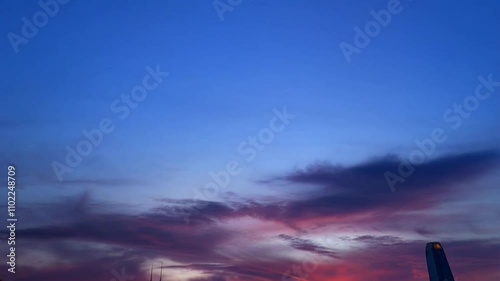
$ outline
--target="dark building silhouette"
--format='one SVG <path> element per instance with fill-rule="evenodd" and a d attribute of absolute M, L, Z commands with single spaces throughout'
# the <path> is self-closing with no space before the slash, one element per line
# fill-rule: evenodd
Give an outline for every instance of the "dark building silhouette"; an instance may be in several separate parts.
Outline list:
<path fill-rule="evenodd" d="M 439 242 L 432 242 L 426 244 L 426 256 L 428 272 L 430 281 L 454 281 L 454 279 L 443 248 Z"/>

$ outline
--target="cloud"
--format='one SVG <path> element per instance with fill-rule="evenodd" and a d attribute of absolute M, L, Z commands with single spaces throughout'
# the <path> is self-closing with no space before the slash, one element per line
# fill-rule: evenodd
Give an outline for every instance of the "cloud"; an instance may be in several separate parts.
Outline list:
<path fill-rule="evenodd" d="M 302 239 L 297 237 L 293 237 L 289 235 L 284 234 L 280 234 L 279 237 L 280 238 L 286 241 L 290 242 L 291 247 L 300 250 L 309 252 L 334 258 L 339 258 L 339 254 L 328 248 L 321 246 L 320 246 L 315 243 L 311 241 L 306 239 Z"/>
<path fill-rule="evenodd" d="M 493 169 L 498 162 L 498 154 L 486 151 L 442 157 L 421 165 L 408 182 L 409 186 L 393 193 L 384 185 L 383 171 L 397 163 L 392 157 L 386 157 L 347 167 L 326 164 L 314 165 L 272 180 L 304 185 L 300 197 L 262 201 L 231 196 L 226 202 L 215 202 L 164 198 L 157 200 L 161 205 L 141 213 L 119 211 L 116 206 L 92 201 L 88 193 L 49 205 L 41 204 L 33 206 L 31 211 L 40 221 L 18 229 L 17 236 L 23 242 L 19 247 L 19 254 L 25 257 L 18 262 L 26 269 L 19 276 L 20 280 L 49 280 L 53 281 L 72 280 L 111 280 L 111 269 L 121 270 L 122 265 L 136 277 L 135 281 L 147 280 L 147 271 L 140 264 L 157 259 L 169 260 L 172 264 L 164 266 L 165 270 L 198 273 L 188 278 L 192 281 L 209 280 L 230 280 L 236 276 L 243 280 L 281 280 L 283 273 L 295 266 L 302 267 L 309 260 L 297 261 L 297 257 L 317 256 L 317 268 L 308 273 L 308 278 L 321 281 L 333 278 L 348 280 L 365 280 L 368 273 L 371 280 L 426 280 L 425 261 L 423 251 L 426 241 L 404 238 L 404 232 L 418 234 L 430 238 L 446 235 L 453 237 L 449 230 L 424 227 L 426 222 L 439 220 L 446 215 L 429 212 L 421 214 L 407 212 L 418 210 L 431 210 L 446 200 L 451 193 L 460 192 L 459 186 L 465 182 L 472 182 Z M 472 279 L 477 272 L 485 271 L 485 276 L 495 276 L 492 260 L 499 260 L 500 241 L 475 234 L 474 238 L 443 241 L 451 263 L 461 266 L 456 271 L 461 275 Z M 340 248 L 331 249 L 304 235 L 341 237 Z M 236 227 L 238 220 L 251 218 L 256 227 L 254 231 L 258 238 L 248 241 L 249 234 Z M 190 223 L 186 224 L 182 216 L 194 209 L 198 211 L 190 216 Z M 288 244 L 285 248 L 277 244 L 276 237 Z M 373 230 L 382 225 L 387 233 Z M 357 233 L 353 228 L 365 230 L 363 236 Z M 228 253 L 227 249 L 235 246 L 235 253 Z M 273 227 L 258 227 L 271 222 Z M 54 220 L 60 212 L 63 219 Z M 311 183 L 319 187 L 311 189 Z"/>
<path fill-rule="evenodd" d="M 384 157 L 348 167 L 323 163 L 312 165 L 304 169 L 294 171 L 287 175 L 275 178 L 271 181 L 283 181 L 296 184 L 313 184 L 319 186 L 320 190 L 312 190 L 305 192 L 306 199 L 293 202 L 289 205 L 290 217 L 313 215 L 340 214 L 354 213 L 367 210 L 417 209 L 426 208 L 440 202 L 442 198 L 453 192 L 458 192 L 458 186 L 465 183 L 469 183 L 494 170 L 500 162 L 500 154 L 495 151 L 480 151 L 441 157 L 431 160 L 416 167 L 414 174 L 409 177 L 397 192 L 391 194 L 384 176 L 385 171 L 398 171 L 399 160 L 393 156 Z"/>
<path fill-rule="evenodd" d="M 424 227 L 417 227 L 413 230 L 417 233 L 424 236 L 429 236 L 435 233 L 429 230 Z"/>
<path fill-rule="evenodd" d="M 391 155 L 385 157 L 373 160 L 360 164 L 347 167 L 325 163 L 312 165 L 302 170 L 295 171 L 283 177 L 276 178 L 276 180 L 283 180 L 296 183 L 306 183 L 317 184 L 332 192 L 352 194 L 359 192 L 368 192 L 370 193 L 387 192 L 387 184 L 383 175 L 387 171 L 397 171 L 400 161 L 396 156 Z M 466 180 L 471 180 L 484 173 L 489 171 L 500 163 L 500 155 L 497 151 L 489 150 L 484 151 L 465 153 L 445 156 L 428 161 L 416 167 L 415 173 L 409 177 L 407 182 L 404 183 L 405 188 L 409 189 L 413 188 L 428 189 L 432 189 L 438 185 L 451 185 Z"/>
<path fill-rule="evenodd" d="M 304 184 L 300 196 L 284 199 L 278 198 L 265 202 L 260 202 L 254 199 L 244 199 L 221 202 L 215 202 L 196 200 L 182 200 L 164 199 L 165 206 L 157 209 L 162 212 L 172 213 L 179 217 L 189 217 L 190 223 L 199 224 L 214 223 L 241 217 L 252 217 L 267 221 L 274 221 L 296 228 L 301 224 L 319 223 L 326 220 L 354 220 L 353 216 L 375 214 L 387 216 L 405 211 L 425 210 L 443 203 L 451 194 L 460 194 L 463 183 L 470 183 L 496 168 L 500 161 L 500 155 L 495 151 L 482 151 L 445 156 L 432 160 L 419 166 L 415 172 L 399 191 L 391 194 L 383 175 L 386 170 L 397 166 L 399 162 L 393 157 L 384 157 L 348 167 L 328 164 L 317 164 L 270 180 L 294 184 Z M 421 229 L 414 229 L 423 236 L 426 232 Z M 319 188 L 311 188 L 309 184 L 316 184 Z"/>

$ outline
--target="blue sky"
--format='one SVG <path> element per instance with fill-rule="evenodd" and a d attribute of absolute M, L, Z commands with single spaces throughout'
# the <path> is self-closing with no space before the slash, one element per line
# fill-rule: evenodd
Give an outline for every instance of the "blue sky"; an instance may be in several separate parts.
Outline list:
<path fill-rule="evenodd" d="M 415 149 L 414 139 L 429 138 L 434 128 L 444 128 L 449 138 L 426 160 L 431 161 L 447 155 L 458 155 L 499 148 L 499 89 L 482 102 L 456 131 L 443 118 L 443 113 L 475 92 L 479 75 L 499 82 L 498 17 L 499 2 L 491 1 L 476 3 L 465 1 L 401 1 L 402 12 L 392 16 L 390 23 L 348 63 L 339 47 L 340 42 L 352 44 L 356 25 L 362 28 L 373 19 L 369 11 L 386 9 L 388 1 L 244 1 L 220 19 L 211 1 L 69 1 L 25 44 L 19 45 L 17 54 L 7 36 L 11 32 L 22 35 L 22 17 L 32 18 L 41 7 L 33 1 L 5 1 L 0 30 L 4 37 L 0 44 L 2 78 L 0 85 L 5 106 L 0 115 L 4 160 L 19 166 L 20 192 L 25 203 L 52 202 L 61 198 L 89 192 L 93 200 L 134 205 L 142 210 L 158 206 L 161 198 L 192 199 L 192 190 L 210 181 L 209 172 L 222 170 L 230 160 L 245 161 L 237 146 L 269 125 L 275 108 L 297 115 L 238 175 L 231 179 L 230 192 L 259 201 L 266 196 L 286 198 L 290 190 L 300 192 L 302 181 L 290 180 L 288 189 L 277 183 L 267 185 L 261 183 L 318 163 L 327 163 L 348 167 L 390 155 L 406 156 Z M 51 165 L 55 161 L 64 162 L 66 146 L 74 147 L 84 138 L 81 131 L 97 128 L 102 118 L 110 118 L 116 127 L 93 152 L 59 183 Z M 110 109 L 112 102 L 142 83 L 149 65 L 170 73 L 123 121 Z M 478 200 L 499 196 L 498 192 L 476 193 Z M 488 191 L 494 179 L 480 178 Z"/>

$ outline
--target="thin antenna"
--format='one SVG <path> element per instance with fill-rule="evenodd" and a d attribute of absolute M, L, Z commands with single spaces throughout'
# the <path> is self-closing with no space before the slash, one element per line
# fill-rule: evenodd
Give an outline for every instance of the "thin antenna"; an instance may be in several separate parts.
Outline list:
<path fill-rule="evenodd" d="M 153 269 L 153 265 L 151 265 L 151 270 L 150 281 L 152 281 L 152 275 Z"/>
<path fill-rule="evenodd" d="M 161 281 L 162 277 L 162 263 L 160 269 L 161 269 L 160 276 L 160 280 L 158 281 Z"/>

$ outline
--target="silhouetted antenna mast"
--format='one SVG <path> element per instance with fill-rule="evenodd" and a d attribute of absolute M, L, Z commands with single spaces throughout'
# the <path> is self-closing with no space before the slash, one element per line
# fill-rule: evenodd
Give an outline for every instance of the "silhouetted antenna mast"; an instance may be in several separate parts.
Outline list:
<path fill-rule="evenodd" d="M 150 281 L 153 281 L 152 277 L 153 275 L 153 263 L 151 266 Z M 162 272 L 163 266 L 161 263 L 160 272 L 160 277 L 159 281 L 163 280 L 162 279 Z"/>
<path fill-rule="evenodd" d="M 152 281 L 152 275 L 153 269 L 153 265 L 151 265 L 151 272 L 150 277 L 150 281 Z"/>
<path fill-rule="evenodd" d="M 160 269 L 161 270 L 160 273 L 160 277 L 159 281 L 161 281 L 162 277 L 162 263 Z"/>

